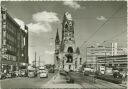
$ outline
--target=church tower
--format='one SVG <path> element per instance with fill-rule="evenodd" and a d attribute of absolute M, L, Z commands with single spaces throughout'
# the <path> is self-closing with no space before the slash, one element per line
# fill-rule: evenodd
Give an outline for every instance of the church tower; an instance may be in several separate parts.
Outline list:
<path fill-rule="evenodd" d="M 74 67 L 75 63 L 74 65 L 76 58 L 75 57 L 76 49 L 75 45 L 74 30 L 74 20 L 73 22 L 72 17 L 70 13 L 68 12 L 67 11 L 64 15 L 62 25 L 62 34 L 61 49 L 61 53 L 63 56 L 61 58 L 62 64 L 62 68 L 63 68 L 68 71 L 70 70 L 74 70 L 75 66 Z"/>
<path fill-rule="evenodd" d="M 54 63 L 57 69 L 63 69 L 68 72 L 68 71 L 72 70 L 74 71 L 78 69 L 81 65 L 82 63 L 82 59 L 80 55 L 80 51 L 78 47 L 76 48 L 75 40 L 74 35 L 74 22 L 70 13 L 68 12 L 67 11 L 64 15 L 62 25 L 62 37 L 60 42 L 59 36 L 58 29 L 57 30 L 55 41 L 55 50 Z"/>
<path fill-rule="evenodd" d="M 75 45 L 74 32 L 74 21 L 73 21 L 70 13 L 68 12 L 67 11 L 64 15 L 62 25 L 62 51 L 67 52 L 67 50 L 69 47 L 73 50 L 71 51 L 75 50 Z"/>
<path fill-rule="evenodd" d="M 58 29 L 57 30 L 55 41 L 55 48 L 54 61 L 55 66 L 58 68 L 60 63 L 59 52 L 60 54 L 60 40 L 59 36 Z"/>
<path fill-rule="evenodd" d="M 55 41 L 55 53 L 58 54 L 59 54 L 60 46 L 60 41 L 59 37 L 58 28 L 57 31 Z"/>

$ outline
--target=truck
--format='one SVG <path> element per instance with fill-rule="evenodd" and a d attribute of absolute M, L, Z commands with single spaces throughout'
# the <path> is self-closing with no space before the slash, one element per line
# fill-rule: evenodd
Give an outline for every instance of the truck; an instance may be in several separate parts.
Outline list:
<path fill-rule="evenodd" d="M 30 66 L 28 66 L 28 77 L 31 78 L 35 77 L 36 76 L 36 72 L 35 68 L 34 68 Z"/>

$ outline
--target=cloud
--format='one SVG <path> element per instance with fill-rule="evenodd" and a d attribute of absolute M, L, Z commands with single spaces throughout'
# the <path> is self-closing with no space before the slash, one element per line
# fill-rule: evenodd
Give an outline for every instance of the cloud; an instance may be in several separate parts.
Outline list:
<path fill-rule="evenodd" d="M 29 27 L 30 31 L 37 33 L 44 32 L 48 32 L 52 30 L 51 25 L 48 23 L 31 23 L 27 25 Z"/>
<path fill-rule="evenodd" d="M 95 19 L 102 21 L 108 20 L 103 16 L 99 16 Z"/>
<path fill-rule="evenodd" d="M 21 29 L 25 30 L 24 29 L 25 23 L 21 20 L 17 18 L 14 18 L 15 21 L 20 25 Z"/>
<path fill-rule="evenodd" d="M 53 43 L 50 43 L 50 46 L 53 46 Z"/>
<path fill-rule="evenodd" d="M 52 28 L 51 23 L 54 23 L 60 21 L 58 17 L 57 18 L 57 13 L 53 12 L 41 11 L 43 12 L 39 12 L 37 13 L 32 15 L 32 17 L 35 23 L 29 23 L 27 26 L 29 27 L 30 31 L 37 33 L 43 32 L 47 32 L 52 31 Z"/>
<path fill-rule="evenodd" d="M 57 17 L 57 13 L 44 11 L 43 12 L 39 12 L 33 15 L 33 20 L 37 22 L 43 22 L 41 21 L 46 22 L 55 22 L 59 21 L 59 18 Z"/>
<path fill-rule="evenodd" d="M 46 50 L 45 53 L 45 54 L 49 54 L 50 55 L 54 54 L 54 51 L 50 51 Z"/>
<path fill-rule="evenodd" d="M 79 9 L 80 7 L 80 6 L 76 1 L 70 0 L 71 1 L 67 0 L 69 1 L 64 1 L 64 3 L 63 4 L 75 9 Z"/>

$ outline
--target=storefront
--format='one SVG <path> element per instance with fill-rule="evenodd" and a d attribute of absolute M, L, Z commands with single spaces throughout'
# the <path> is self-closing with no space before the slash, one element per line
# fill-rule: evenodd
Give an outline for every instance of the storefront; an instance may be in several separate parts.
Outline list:
<path fill-rule="evenodd" d="M 1 64 L 2 68 L 1 72 L 2 71 L 3 73 L 6 69 L 7 73 L 11 71 L 16 71 L 17 69 L 17 62 L 6 60 L 2 60 Z"/>

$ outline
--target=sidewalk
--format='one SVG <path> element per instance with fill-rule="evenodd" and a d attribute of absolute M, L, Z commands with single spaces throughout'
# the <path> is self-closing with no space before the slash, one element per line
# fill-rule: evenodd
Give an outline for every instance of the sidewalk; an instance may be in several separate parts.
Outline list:
<path fill-rule="evenodd" d="M 64 76 L 62 76 L 58 73 L 50 79 L 46 84 L 46 85 L 53 84 L 66 84 L 66 79 L 65 81 Z"/>
<path fill-rule="evenodd" d="M 65 77 L 60 75 L 58 72 L 56 75 L 52 77 L 52 79 L 47 82 L 44 86 L 41 87 L 44 88 L 82 88 L 81 85 L 77 84 L 68 84 L 66 81 Z"/>

